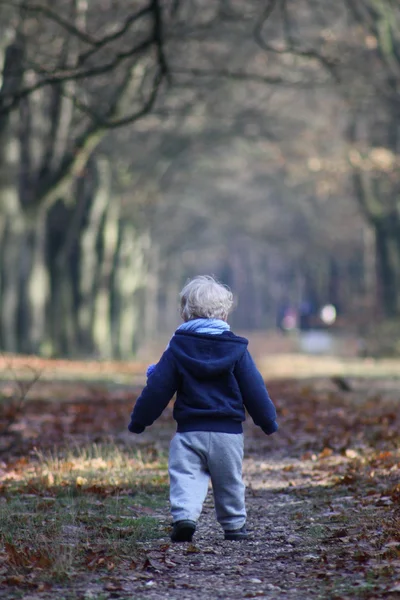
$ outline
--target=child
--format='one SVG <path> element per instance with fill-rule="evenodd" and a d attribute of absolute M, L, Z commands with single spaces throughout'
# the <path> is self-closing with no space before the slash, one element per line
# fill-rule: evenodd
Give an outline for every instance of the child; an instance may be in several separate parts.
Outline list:
<path fill-rule="evenodd" d="M 180 293 L 180 312 L 184 323 L 178 328 L 157 365 L 149 369 L 147 383 L 135 405 L 128 429 L 134 433 L 141 433 L 159 417 L 176 392 L 173 415 L 177 423 L 177 432 L 171 441 L 169 458 L 170 498 L 173 527 L 171 538 L 173 542 L 191 541 L 207 494 L 209 479 L 212 483 L 217 518 L 223 529 L 226 540 L 242 540 L 249 536 L 246 528 L 245 487 L 242 480 L 243 438 L 242 423 L 245 419 L 245 407 L 256 424 L 268 435 L 278 430 L 275 407 L 269 397 L 262 378 L 247 349 L 248 341 L 233 334 L 226 320 L 233 304 L 232 292 L 210 276 L 200 276 L 189 282 Z"/>

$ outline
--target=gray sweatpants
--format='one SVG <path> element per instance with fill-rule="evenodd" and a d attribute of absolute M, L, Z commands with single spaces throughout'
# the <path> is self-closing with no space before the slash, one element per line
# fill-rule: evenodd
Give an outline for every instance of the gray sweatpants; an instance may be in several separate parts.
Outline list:
<path fill-rule="evenodd" d="M 245 500 L 245 486 L 242 479 L 243 441 L 243 434 L 235 434 L 199 431 L 199 432 L 176 433 L 171 442 L 169 458 L 170 493 L 171 512 L 174 522 L 187 519 L 195 522 L 199 518 L 207 493 L 210 476 L 212 484 L 217 518 L 224 530 L 232 530 L 241 528 L 245 523 L 246 519 Z"/>

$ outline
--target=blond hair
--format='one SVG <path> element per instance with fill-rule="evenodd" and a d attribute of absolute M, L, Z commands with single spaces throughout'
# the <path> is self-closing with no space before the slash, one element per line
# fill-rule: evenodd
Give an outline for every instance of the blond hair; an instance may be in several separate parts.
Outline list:
<path fill-rule="evenodd" d="M 233 295 L 229 288 L 219 282 L 213 276 L 198 276 L 185 285 L 180 294 L 180 313 L 182 318 L 185 322 L 197 318 L 205 318 L 227 320 L 228 315 L 232 308 L 233 304 Z"/>

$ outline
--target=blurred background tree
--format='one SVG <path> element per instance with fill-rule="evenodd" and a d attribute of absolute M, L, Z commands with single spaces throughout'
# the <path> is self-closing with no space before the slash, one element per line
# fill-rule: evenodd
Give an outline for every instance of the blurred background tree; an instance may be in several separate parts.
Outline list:
<path fill-rule="evenodd" d="M 316 0 L 257 0 L 179 1 L 65 0 L 29 2 L 0 0 L 0 345 L 7 352 L 38 352 L 61 356 L 129 357 L 141 343 L 177 326 L 177 294 L 186 277 L 212 271 L 233 287 L 239 299 L 232 323 L 241 330 L 273 328 L 278 306 L 285 299 L 296 305 L 305 300 L 335 304 L 346 326 L 357 330 L 378 319 L 400 317 L 400 221 L 399 170 L 400 8 L 391 0 L 339 0 L 326 6 Z"/>

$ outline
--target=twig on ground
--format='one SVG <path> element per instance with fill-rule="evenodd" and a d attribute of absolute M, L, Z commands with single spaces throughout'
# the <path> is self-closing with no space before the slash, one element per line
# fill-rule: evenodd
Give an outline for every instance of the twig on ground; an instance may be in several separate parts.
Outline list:
<path fill-rule="evenodd" d="M 0 402 L 4 405 L 0 407 L 0 422 L 2 422 L 0 429 L 0 436 L 2 437 L 7 436 L 13 433 L 13 438 L 7 446 L 0 448 L 0 453 L 4 453 L 10 451 L 16 443 L 16 437 L 19 437 L 15 432 L 11 432 L 11 428 L 16 422 L 20 416 L 27 396 L 29 392 L 41 376 L 41 372 L 34 369 L 28 366 L 28 369 L 32 371 L 32 378 L 28 381 L 23 381 L 19 380 L 15 371 L 11 363 L 7 362 L 8 368 L 11 373 L 12 373 L 16 390 L 16 392 L 10 403 L 5 408 L 4 399 L 0 397 Z M 4 418 L 2 418 L 2 413 L 4 413 Z"/>

